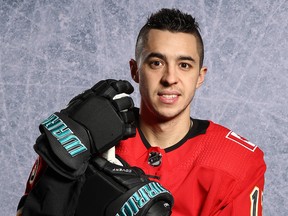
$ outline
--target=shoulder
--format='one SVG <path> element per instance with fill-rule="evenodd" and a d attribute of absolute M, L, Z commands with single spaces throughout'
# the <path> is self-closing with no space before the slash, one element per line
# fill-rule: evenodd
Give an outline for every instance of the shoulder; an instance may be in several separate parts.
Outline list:
<path fill-rule="evenodd" d="M 252 152 L 258 152 L 255 150 L 259 150 L 263 153 L 259 148 L 257 145 L 250 141 L 246 138 L 240 135 L 236 132 L 223 126 L 219 124 L 217 124 L 211 121 L 209 121 L 209 126 L 206 131 L 206 136 L 213 139 L 214 140 L 213 145 L 219 145 L 224 147 L 227 145 L 228 148 L 232 150 L 236 150 L 236 151 L 245 153 L 249 154 Z"/>
<path fill-rule="evenodd" d="M 260 169 L 265 171 L 266 167 L 264 160 L 264 154 L 258 146 L 247 139 L 243 137 L 237 133 L 221 125 L 215 123 L 209 120 L 209 125 L 205 132 L 201 137 L 201 143 L 203 143 L 203 152 L 202 158 L 205 158 L 203 162 L 207 166 L 216 168 L 229 173 L 230 174 L 239 179 L 244 178 L 249 173 Z"/>

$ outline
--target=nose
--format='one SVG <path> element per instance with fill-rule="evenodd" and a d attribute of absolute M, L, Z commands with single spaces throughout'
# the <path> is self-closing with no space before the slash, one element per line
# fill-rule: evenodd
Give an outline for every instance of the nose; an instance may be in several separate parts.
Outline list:
<path fill-rule="evenodd" d="M 178 81 L 178 79 L 176 67 L 172 66 L 168 66 L 168 64 L 163 71 L 163 75 L 161 81 L 162 85 L 166 86 L 170 86 L 177 83 Z"/>

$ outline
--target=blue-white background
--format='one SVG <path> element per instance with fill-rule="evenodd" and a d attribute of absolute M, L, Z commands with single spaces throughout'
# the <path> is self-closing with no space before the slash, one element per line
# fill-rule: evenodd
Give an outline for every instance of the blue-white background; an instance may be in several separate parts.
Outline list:
<path fill-rule="evenodd" d="M 192 110 L 193 117 L 209 119 L 227 126 L 258 145 L 265 153 L 267 168 L 264 201 L 264 215 L 269 216 L 288 216 L 288 128 L 288 73 L 288 0 L 282 0 L 150 0 L 7 0 L 0 0 L 0 164 L 0 215 L 7 216 L 15 215 L 16 207 L 25 187 L 26 180 L 36 157 L 32 147 L 39 133 L 38 124 L 51 113 L 64 107 L 71 97 L 83 91 L 101 79 L 107 78 L 130 79 L 128 61 L 134 57 L 134 44 L 138 32 L 150 13 L 163 7 L 176 7 L 193 14 L 199 21 L 206 46 L 205 64 L 209 69 L 205 84 L 197 93 Z M 133 96 L 135 103 L 139 104 L 137 85 Z"/>

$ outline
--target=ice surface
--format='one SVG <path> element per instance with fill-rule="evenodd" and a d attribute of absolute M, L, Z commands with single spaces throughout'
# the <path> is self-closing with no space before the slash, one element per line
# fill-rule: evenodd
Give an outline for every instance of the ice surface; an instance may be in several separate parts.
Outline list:
<path fill-rule="evenodd" d="M 204 0 L 163 0 L 159 1 L 149 0 L 144 1 L 88 0 L 39 1 L 35 0 L 0 0 L 0 135 L 1 141 L 0 158 L 1 162 L 0 181 L 0 201 L 1 214 L 6 216 L 15 215 L 17 204 L 24 191 L 26 180 L 36 156 L 32 147 L 38 134 L 38 124 L 51 113 L 65 106 L 71 97 L 81 92 L 101 79 L 110 78 L 127 79 L 131 81 L 128 62 L 134 55 L 134 44 L 138 31 L 150 13 L 163 7 L 176 7 L 193 14 L 200 24 L 206 47 L 205 65 L 209 68 L 204 86 L 197 92 L 192 109 L 193 117 L 209 119 L 227 126 L 258 145 L 264 151 L 268 170 L 266 174 L 266 185 L 264 199 L 264 212 L 266 216 L 287 215 L 288 211 L 288 162 L 288 139 L 287 135 L 288 123 L 288 53 L 288 0 L 224 0 L 220 1 Z M 137 86 L 134 82 L 136 91 L 132 96 L 136 104 L 139 104 Z"/>

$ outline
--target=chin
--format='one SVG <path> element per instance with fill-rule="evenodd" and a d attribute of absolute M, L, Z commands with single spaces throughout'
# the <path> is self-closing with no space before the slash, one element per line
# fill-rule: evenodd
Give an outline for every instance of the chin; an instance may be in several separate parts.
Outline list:
<path fill-rule="evenodd" d="M 181 116 L 188 116 L 190 117 L 190 105 L 182 107 L 177 106 L 173 107 L 157 107 L 160 109 L 155 110 L 157 114 L 156 115 L 159 119 L 167 121 L 168 120 L 174 119 Z"/>
<path fill-rule="evenodd" d="M 161 112 L 162 111 L 158 112 L 157 113 L 158 120 L 159 119 L 163 121 L 167 121 L 175 118 L 182 112 L 176 111 L 178 112 L 174 111 L 163 111 Z"/>

